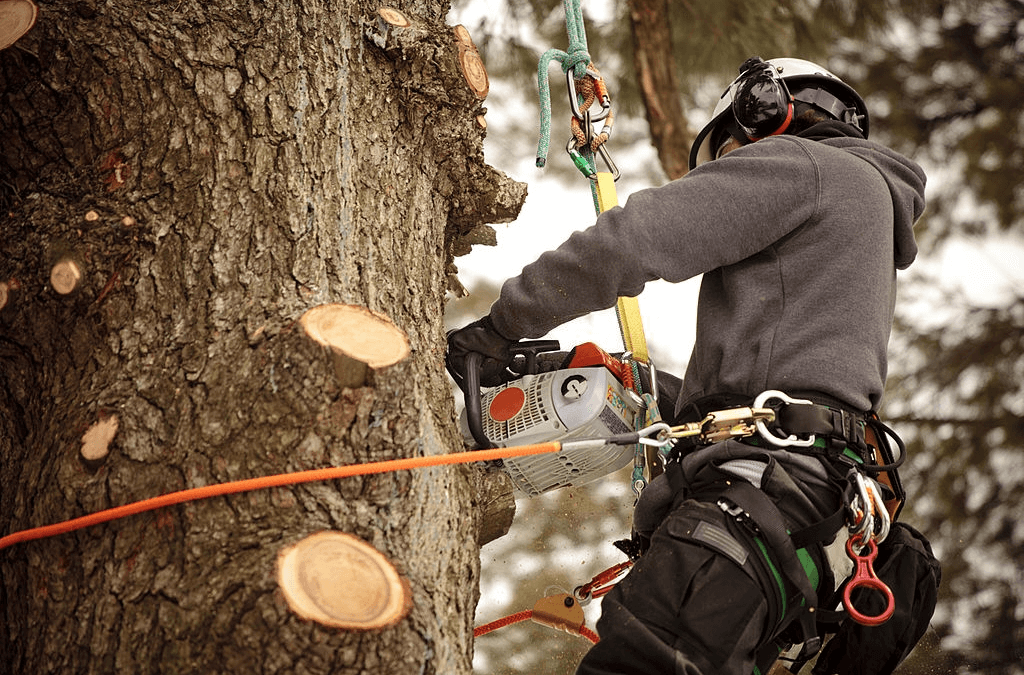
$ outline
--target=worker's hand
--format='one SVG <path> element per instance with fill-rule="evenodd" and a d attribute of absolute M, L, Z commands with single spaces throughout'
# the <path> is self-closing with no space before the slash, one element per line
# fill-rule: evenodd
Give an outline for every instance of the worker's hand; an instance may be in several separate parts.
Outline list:
<path fill-rule="evenodd" d="M 488 315 L 460 329 L 451 331 L 447 338 L 446 367 L 453 378 L 461 387 L 465 379 L 466 365 L 466 357 L 469 352 L 476 352 L 483 356 L 480 369 L 480 382 L 482 386 L 492 387 L 506 382 L 514 376 L 508 369 L 513 359 L 510 348 L 516 342 L 506 338 L 495 329 Z"/>

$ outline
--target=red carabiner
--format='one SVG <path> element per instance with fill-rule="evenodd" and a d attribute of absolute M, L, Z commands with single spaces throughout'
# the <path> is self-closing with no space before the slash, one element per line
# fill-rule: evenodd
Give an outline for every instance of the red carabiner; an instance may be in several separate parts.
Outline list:
<path fill-rule="evenodd" d="M 854 546 L 860 544 L 861 538 L 858 534 L 848 538 L 846 545 L 846 553 L 857 566 L 853 577 L 847 584 L 843 594 L 843 604 L 852 619 L 861 625 L 870 626 L 877 626 L 883 624 L 893 615 L 895 607 L 895 600 L 891 589 L 875 574 L 872 563 L 877 556 L 877 545 L 873 539 L 868 538 L 866 548 L 870 550 L 865 556 L 854 552 Z M 876 590 L 886 596 L 886 608 L 879 614 L 875 616 L 866 615 L 856 610 L 851 600 L 851 592 L 860 587 Z"/>

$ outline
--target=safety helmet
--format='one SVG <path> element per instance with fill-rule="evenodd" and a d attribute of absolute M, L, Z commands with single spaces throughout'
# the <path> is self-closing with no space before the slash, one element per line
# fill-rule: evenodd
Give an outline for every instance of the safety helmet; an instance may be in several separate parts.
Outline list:
<path fill-rule="evenodd" d="M 800 102 L 808 104 L 831 117 L 855 127 L 867 138 L 869 119 L 864 101 L 854 89 L 826 69 L 812 62 L 794 58 L 776 58 L 765 62 L 759 57 L 751 57 L 740 66 L 740 74 L 724 92 L 715 108 L 710 121 L 698 134 L 691 148 L 688 167 L 693 170 L 698 164 L 711 160 L 728 133 L 745 142 L 783 133 L 794 117 L 794 104 Z"/>

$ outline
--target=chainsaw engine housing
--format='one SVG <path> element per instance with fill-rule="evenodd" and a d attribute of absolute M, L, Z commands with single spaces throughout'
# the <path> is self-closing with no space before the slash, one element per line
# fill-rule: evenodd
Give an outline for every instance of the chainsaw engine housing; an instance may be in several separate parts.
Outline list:
<path fill-rule="evenodd" d="M 640 398 L 620 382 L 607 368 L 599 366 L 566 369 L 525 376 L 485 392 L 481 396 L 482 425 L 485 435 L 495 446 L 505 447 L 577 439 L 599 438 L 634 431 L 643 406 Z M 606 445 L 596 450 L 579 450 L 504 459 L 504 466 L 517 488 L 531 496 L 562 487 L 582 485 L 624 467 L 634 459 L 634 446 Z M 468 443 L 473 441 L 464 411 L 460 423 Z"/>

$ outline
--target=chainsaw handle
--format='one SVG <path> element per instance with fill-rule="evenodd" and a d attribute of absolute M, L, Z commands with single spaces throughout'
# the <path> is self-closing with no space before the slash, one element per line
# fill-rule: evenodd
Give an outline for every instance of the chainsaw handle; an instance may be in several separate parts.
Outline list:
<path fill-rule="evenodd" d="M 488 449 L 496 447 L 484 433 L 482 419 L 482 405 L 480 381 L 480 371 L 484 355 L 478 352 L 467 352 L 465 359 L 465 368 L 464 377 L 461 387 L 463 392 L 469 429 L 479 449 Z M 515 343 L 509 347 L 513 357 L 522 355 L 525 359 L 525 367 L 520 374 L 536 374 L 538 354 L 560 350 L 560 343 L 556 340 L 535 340 Z"/>
<path fill-rule="evenodd" d="M 469 429 L 479 449 L 488 449 L 496 447 L 487 437 L 483 431 L 482 418 L 482 407 L 480 385 L 480 371 L 483 355 L 478 352 L 467 352 L 465 359 L 465 369 L 463 385 L 463 391 Z"/>
<path fill-rule="evenodd" d="M 525 360 L 525 368 L 517 373 L 521 375 L 537 373 L 537 358 L 539 354 L 544 353 L 558 351 L 560 348 L 560 343 L 556 340 L 535 340 L 516 343 L 510 346 L 510 351 L 513 356 L 523 356 Z"/>

